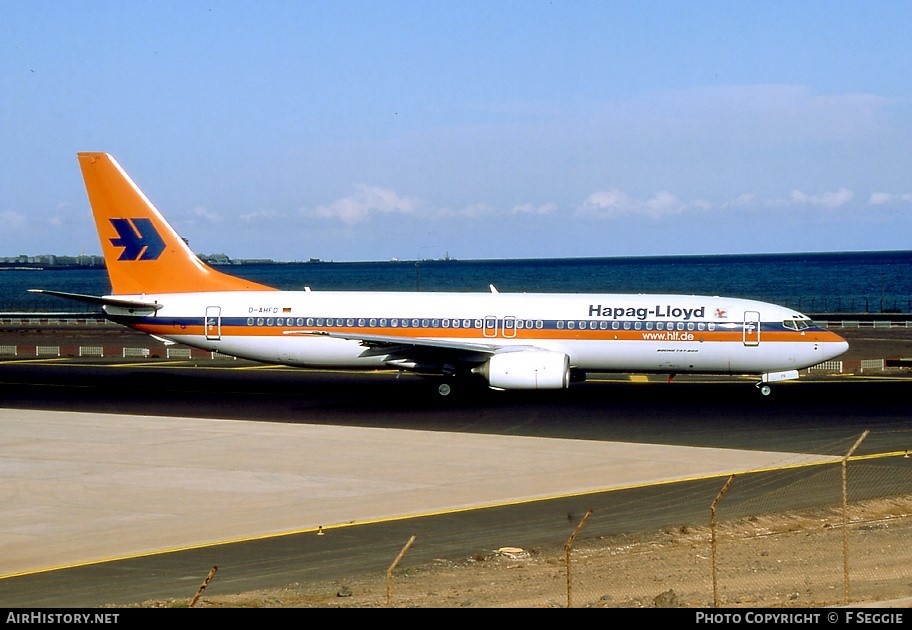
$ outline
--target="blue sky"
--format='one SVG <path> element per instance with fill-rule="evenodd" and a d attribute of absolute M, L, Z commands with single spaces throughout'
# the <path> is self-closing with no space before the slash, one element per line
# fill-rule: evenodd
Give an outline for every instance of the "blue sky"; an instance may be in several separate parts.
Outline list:
<path fill-rule="evenodd" d="M 234 258 L 369 260 L 429 258 L 533 258 L 912 249 L 912 2 L 519 1 L 133 2 L 4 0 L 0 13 L 0 256 L 100 253 L 75 155 L 79 151 L 109 151 L 198 253 L 225 253 Z"/>

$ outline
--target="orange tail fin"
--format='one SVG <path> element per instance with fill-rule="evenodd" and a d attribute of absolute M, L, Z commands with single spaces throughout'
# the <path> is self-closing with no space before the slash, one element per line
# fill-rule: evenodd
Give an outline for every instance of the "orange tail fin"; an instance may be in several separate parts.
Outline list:
<path fill-rule="evenodd" d="M 273 290 L 273 288 L 217 271 L 200 260 L 111 156 L 105 153 L 81 152 L 78 156 L 112 288 L 114 295 L 247 290 Z"/>

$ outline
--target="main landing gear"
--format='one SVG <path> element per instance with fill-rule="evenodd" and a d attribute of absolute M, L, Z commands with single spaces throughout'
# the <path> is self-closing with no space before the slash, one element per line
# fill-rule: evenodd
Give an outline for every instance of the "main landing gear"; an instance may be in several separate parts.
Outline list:
<path fill-rule="evenodd" d="M 762 382 L 758 382 L 756 386 L 761 395 L 765 397 L 771 395 L 771 387 L 767 384 Z"/>
<path fill-rule="evenodd" d="M 462 400 L 467 396 L 473 396 L 488 391 L 487 387 L 483 381 L 458 375 L 454 375 L 435 379 L 431 382 L 431 392 L 433 392 L 434 397 L 440 400 L 450 400 L 457 399 Z"/>

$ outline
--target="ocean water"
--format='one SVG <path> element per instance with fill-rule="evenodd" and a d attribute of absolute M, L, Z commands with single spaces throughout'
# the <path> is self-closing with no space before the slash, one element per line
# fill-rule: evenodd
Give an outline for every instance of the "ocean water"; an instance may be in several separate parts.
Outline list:
<path fill-rule="evenodd" d="M 743 255 L 551 259 L 445 260 L 371 262 L 318 262 L 234 265 L 220 270 L 281 289 L 425 291 L 489 291 L 492 284 L 501 292 L 616 293 L 665 293 L 721 295 L 759 299 L 786 305 L 807 313 L 850 312 L 912 312 L 912 251 Z M 85 312 L 90 309 L 71 301 L 28 293 L 30 287 L 98 295 L 111 292 L 104 269 L 71 269 L 13 270 L 0 270 L 0 312 Z"/>

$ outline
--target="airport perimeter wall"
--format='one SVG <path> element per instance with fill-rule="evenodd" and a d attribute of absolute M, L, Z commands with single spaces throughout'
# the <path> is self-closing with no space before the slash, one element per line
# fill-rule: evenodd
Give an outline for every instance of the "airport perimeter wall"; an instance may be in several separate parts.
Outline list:
<path fill-rule="evenodd" d="M 192 348 L 178 344 L 166 345 L 147 335 L 134 332 L 112 323 L 100 316 L 59 314 L 55 315 L 0 314 L 0 357 L 76 357 L 154 359 L 229 360 L 233 358 L 219 353 Z M 812 316 L 817 322 L 829 328 L 844 331 L 870 331 L 912 332 L 912 314 L 830 313 Z M 822 363 L 807 369 L 806 373 L 827 374 L 876 372 L 898 368 L 912 368 L 912 357 L 895 356 L 858 359 L 839 359 Z"/>

